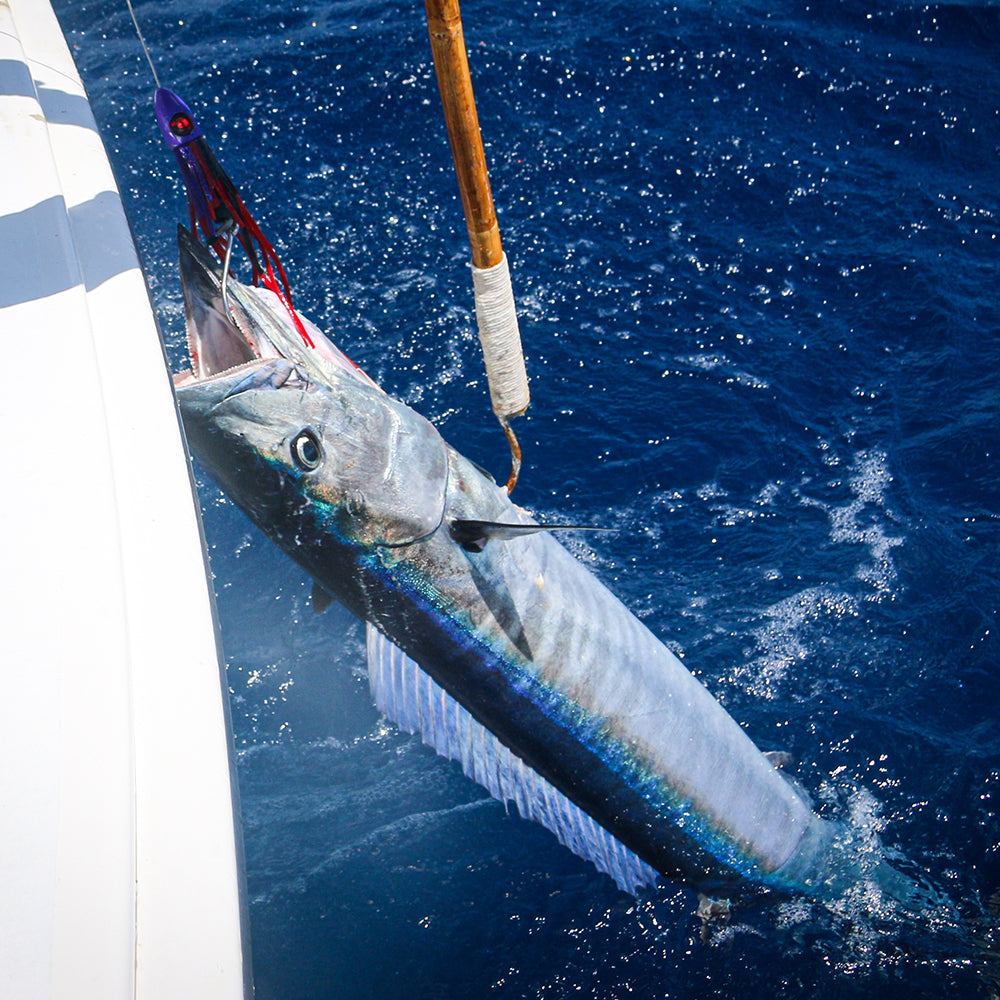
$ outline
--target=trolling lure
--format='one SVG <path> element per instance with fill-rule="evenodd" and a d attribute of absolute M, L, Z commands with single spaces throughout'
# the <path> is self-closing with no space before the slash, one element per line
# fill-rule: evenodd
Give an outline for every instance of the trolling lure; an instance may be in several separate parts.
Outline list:
<path fill-rule="evenodd" d="M 284 269 L 272 245 L 250 213 L 233 183 L 217 160 L 187 104 L 171 90 L 161 86 L 155 91 L 154 104 L 157 121 L 165 142 L 174 152 L 186 189 L 192 233 L 200 231 L 206 243 L 216 252 L 228 275 L 230 257 L 234 241 L 238 241 L 245 251 L 251 266 L 253 284 L 262 284 L 278 296 L 307 346 L 316 346 L 294 308 L 289 285 Z"/>

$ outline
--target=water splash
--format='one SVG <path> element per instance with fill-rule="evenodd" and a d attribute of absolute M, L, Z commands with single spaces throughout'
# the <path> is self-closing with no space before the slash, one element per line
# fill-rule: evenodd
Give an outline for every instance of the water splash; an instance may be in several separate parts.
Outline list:
<path fill-rule="evenodd" d="M 898 597 L 898 574 L 892 551 L 903 543 L 905 526 L 889 505 L 888 493 L 893 480 L 887 454 L 880 449 L 858 452 L 850 468 L 848 485 L 852 498 L 841 502 L 819 500 L 800 492 L 800 503 L 817 508 L 827 515 L 830 525 L 829 539 L 834 545 L 862 546 L 866 551 L 868 559 L 858 563 L 854 577 L 871 590 L 863 599 L 876 602 L 893 601 Z"/>

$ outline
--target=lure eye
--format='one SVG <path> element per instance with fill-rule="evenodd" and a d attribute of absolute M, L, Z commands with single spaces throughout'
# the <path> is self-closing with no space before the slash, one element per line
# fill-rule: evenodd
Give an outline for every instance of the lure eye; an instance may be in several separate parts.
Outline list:
<path fill-rule="evenodd" d="M 184 137 L 190 135 L 195 128 L 195 124 L 191 116 L 183 112 L 179 112 L 170 119 L 169 124 L 170 131 L 177 136 Z"/>
<path fill-rule="evenodd" d="M 296 465 L 304 471 L 313 471 L 320 465 L 322 458 L 322 452 L 318 441 L 311 430 L 303 430 L 293 440 L 291 446 L 291 454 Z"/>

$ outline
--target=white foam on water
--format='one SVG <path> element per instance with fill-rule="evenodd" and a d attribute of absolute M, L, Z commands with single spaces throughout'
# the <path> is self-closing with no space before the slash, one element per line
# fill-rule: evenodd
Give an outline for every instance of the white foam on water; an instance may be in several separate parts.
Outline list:
<path fill-rule="evenodd" d="M 781 497 L 782 483 L 773 481 L 765 484 L 750 500 L 742 505 L 730 502 L 712 505 L 712 510 L 716 512 L 716 526 L 721 527 L 733 527 L 746 524 L 769 516 L 773 516 L 777 509 L 777 502 Z M 721 491 L 703 494 L 700 489 L 698 494 L 702 499 L 721 498 L 727 495 Z"/>
<path fill-rule="evenodd" d="M 732 360 L 724 354 L 714 354 L 702 353 L 678 357 L 677 362 L 705 372 L 718 372 L 725 376 L 724 380 L 726 384 L 738 384 L 748 388 L 761 390 L 769 388 L 770 383 L 758 376 L 734 366 Z"/>
<path fill-rule="evenodd" d="M 764 623 L 750 631 L 760 655 L 733 669 L 733 678 L 757 698 L 772 699 L 779 698 L 781 683 L 791 671 L 809 660 L 812 650 L 807 633 L 824 619 L 858 616 L 858 604 L 848 595 L 826 586 L 808 587 L 764 609 Z"/>
<path fill-rule="evenodd" d="M 800 503 L 818 508 L 826 514 L 830 523 L 830 540 L 836 544 L 863 545 L 867 552 L 867 559 L 858 564 L 853 577 L 872 588 L 865 599 L 872 601 L 894 600 L 898 595 L 898 574 L 893 557 L 893 550 L 904 542 L 903 537 L 894 533 L 891 526 L 900 520 L 889 506 L 887 495 L 893 479 L 885 452 L 876 449 L 857 453 L 850 468 L 848 485 L 853 497 L 843 503 L 831 503 L 800 495 Z"/>
<path fill-rule="evenodd" d="M 822 902 L 802 896 L 779 904 L 775 909 L 776 929 L 784 933 L 787 954 L 821 947 L 831 967 L 843 975 L 853 976 L 879 967 L 883 969 L 906 965 L 909 960 L 907 941 L 926 951 L 927 964 L 948 963 L 964 935 L 955 907 L 942 892 L 923 882 L 912 882 L 902 873 L 897 881 L 886 880 L 885 859 L 907 871 L 905 859 L 881 845 L 879 836 L 886 826 L 881 803 L 867 788 L 836 786 L 831 782 L 824 782 L 818 793 L 844 820 L 841 850 L 853 859 L 857 877 L 839 896 Z M 905 905 L 891 891 L 908 883 L 911 888 Z M 927 947 L 934 939 L 934 949 Z"/>
<path fill-rule="evenodd" d="M 782 685 L 789 673 L 803 669 L 816 648 L 816 639 L 829 632 L 833 621 L 860 617 L 864 603 L 897 599 L 900 581 L 893 552 L 905 539 L 894 530 L 901 521 L 889 505 L 888 495 L 893 479 L 885 452 L 878 450 L 856 452 L 847 471 L 845 486 L 850 496 L 832 501 L 805 495 L 805 481 L 791 491 L 800 504 L 820 510 L 828 519 L 828 537 L 833 546 L 860 549 L 851 575 L 804 587 L 755 613 L 756 625 L 748 630 L 754 642 L 754 655 L 732 669 L 732 679 L 755 698 L 771 699 L 780 698 Z M 779 481 L 766 483 L 748 502 L 735 502 L 714 480 L 698 488 L 697 496 L 711 505 L 718 527 L 738 527 L 772 515 L 790 491 Z M 787 575 L 772 567 L 764 567 L 762 576 L 773 583 Z M 832 470 L 840 465 L 835 460 L 823 458 Z"/>

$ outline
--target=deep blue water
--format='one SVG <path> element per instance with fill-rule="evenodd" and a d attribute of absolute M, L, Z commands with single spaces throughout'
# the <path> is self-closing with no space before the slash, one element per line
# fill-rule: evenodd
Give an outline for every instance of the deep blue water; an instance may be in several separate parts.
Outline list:
<path fill-rule="evenodd" d="M 803 900 L 772 900 L 701 932 L 691 892 L 671 885 L 636 901 L 376 714 L 366 689 L 361 628 L 338 608 L 314 615 L 304 574 L 272 548 L 207 481 L 201 491 L 229 671 L 244 817 L 256 987 L 261 1000 L 439 997 L 745 998 L 996 997 L 1000 975 L 988 900 L 1000 889 L 1000 696 L 997 600 L 1000 593 L 1000 310 L 996 304 L 1000 251 L 1000 9 L 968 5 L 760 2 L 609 3 L 466 0 L 463 11 L 502 235 L 512 266 L 535 402 L 518 426 L 527 464 L 515 498 L 545 517 L 620 529 L 568 543 L 686 661 L 763 748 L 787 750 L 818 809 L 880 836 L 952 898 L 960 916 L 936 923 L 895 918 L 862 890 L 830 910 Z M 385 387 L 433 419 L 454 446 L 504 476 L 507 449 L 490 413 L 472 314 L 464 230 L 419 3 L 139 0 L 136 6 L 163 78 L 195 108 L 216 151 L 280 250 L 299 306 Z M 151 80 L 122 1 L 56 2 L 96 110 L 142 252 L 172 359 L 185 356 L 173 230 L 187 216 L 171 158 L 154 135 Z"/>

